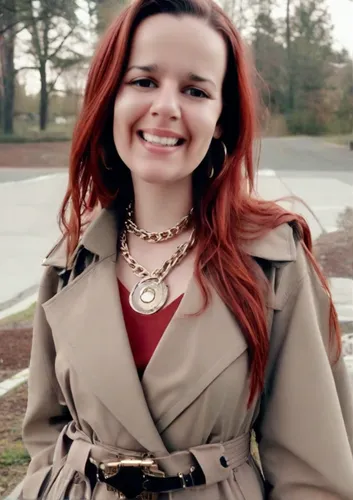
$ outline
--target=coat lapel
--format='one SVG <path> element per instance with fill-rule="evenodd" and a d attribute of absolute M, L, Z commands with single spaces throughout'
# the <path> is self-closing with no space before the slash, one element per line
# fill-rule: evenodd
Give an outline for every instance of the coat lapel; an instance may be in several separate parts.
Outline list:
<path fill-rule="evenodd" d="M 116 238 L 111 233 L 115 230 L 107 213 L 101 215 L 100 230 L 104 226 L 110 230 L 110 234 L 103 233 L 104 254 L 109 253 L 113 250 L 113 256 L 107 256 L 95 264 L 43 305 L 46 315 L 54 336 L 59 340 L 71 365 L 80 376 L 82 383 L 86 384 L 126 429 L 146 450 L 162 453 L 167 452 L 152 419 L 135 366 L 125 326 L 121 308 L 115 268 L 115 246 Z M 102 253 L 102 239 L 93 238 L 97 249 Z M 58 264 L 57 256 L 50 255 L 48 259 Z M 93 235 L 92 230 L 84 240 L 89 242 Z"/>
<path fill-rule="evenodd" d="M 166 330 L 145 372 L 143 379 L 144 392 L 159 432 L 162 433 L 207 387 L 221 373 L 247 349 L 247 344 L 233 316 L 213 288 L 211 292 L 211 302 L 208 308 L 200 315 L 194 315 L 201 310 L 203 303 L 202 292 L 196 280 L 193 276 L 175 315 Z"/>
<path fill-rule="evenodd" d="M 193 276 L 176 313 L 166 330 L 146 370 L 142 381 L 145 395 L 158 430 L 161 433 L 232 363 L 247 349 L 247 343 L 234 316 L 221 299 L 214 288 L 210 285 L 211 301 L 208 308 L 201 315 L 194 315 L 201 310 L 203 303 L 202 292 L 196 280 Z M 247 253 L 256 258 L 276 262 L 276 268 L 295 259 L 296 250 L 292 229 L 286 224 L 278 227 L 261 240 L 251 241 L 246 248 Z M 270 324 L 275 305 L 273 296 L 267 299 L 268 309 L 268 320 Z"/>

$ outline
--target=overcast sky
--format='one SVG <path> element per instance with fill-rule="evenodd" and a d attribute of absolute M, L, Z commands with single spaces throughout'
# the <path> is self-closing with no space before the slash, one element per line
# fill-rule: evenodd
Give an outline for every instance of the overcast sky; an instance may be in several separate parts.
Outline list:
<path fill-rule="evenodd" d="M 334 38 L 338 45 L 347 48 L 350 52 L 350 54 L 353 54 L 353 1 L 347 0 L 327 0 L 331 11 L 332 19 L 334 26 Z"/>

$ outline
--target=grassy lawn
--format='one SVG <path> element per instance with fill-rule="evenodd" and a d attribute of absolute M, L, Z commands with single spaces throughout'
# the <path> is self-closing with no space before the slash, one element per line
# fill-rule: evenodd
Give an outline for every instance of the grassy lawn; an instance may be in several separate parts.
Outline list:
<path fill-rule="evenodd" d="M 24 477 L 30 459 L 28 454 L 23 445 L 21 437 L 22 423 L 26 407 L 27 399 L 27 384 L 25 384 L 9 393 L 0 400 L 0 498 L 5 498 L 20 482 Z"/>
<path fill-rule="evenodd" d="M 353 141 L 353 134 L 345 134 L 345 135 L 325 136 L 322 138 L 327 142 L 343 146 L 348 146 L 349 142 L 349 141 Z"/>
<path fill-rule="evenodd" d="M 35 311 L 36 303 L 33 303 L 25 310 L 7 317 L 1 320 L 0 321 L 0 329 L 8 328 L 15 326 L 20 326 L 26 324 L 32 323 Z"/>
<path fill-rule="evenodd" d="M 57 124 L 53 122 L 49 123 L 46 130 L 43 131 L 39 130 L 39 125 L 36 123 L 29 123 L 15 119 L 14 128 L 15 131 L 13 135 L 5 135 L 0 132 L 0 143 L 14 143 L 37 142 L 53 142 L 70 141 L 71 139 L 74 125 L 74 121 L 69 121 L 65 124 Z"/>

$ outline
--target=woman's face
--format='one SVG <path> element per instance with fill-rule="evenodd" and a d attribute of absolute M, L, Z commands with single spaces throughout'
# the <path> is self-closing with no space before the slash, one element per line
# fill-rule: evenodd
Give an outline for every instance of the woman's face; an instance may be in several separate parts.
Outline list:
<path fill-rule="evenodd" d="M 133 41 L 131 54 L 123 81 L 116 98 L 114 112 L 114 139 L 117 150 L 121 158 L 131 171 L 134 180 L 140 178 L 149 183 L 163 184 L 178 181 L 187 177 L 195 170 L 207 153 L 212 137 L 219 137 L 222 133 L 217 125 L 222 109 L 222 86 L 227 64 L 227 52 L 226 45 L 221 35 L 201 20 L 191 16 L 175 17 L 165 13 L 148 18 L 138 27 Z"/>

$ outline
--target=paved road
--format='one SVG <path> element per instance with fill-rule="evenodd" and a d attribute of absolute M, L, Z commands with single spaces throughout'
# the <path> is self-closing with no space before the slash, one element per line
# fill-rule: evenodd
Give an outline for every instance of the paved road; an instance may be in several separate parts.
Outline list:
<path fill-rule="evenodd" d="M 260 168 L 274 170 L 281 175 L 285 174 L 290 176 L 297 175 L 304 177 L 309 177 L 334 178 L 342 182 L 353 185 L 353 152 L 350 152 L 347 148 L 328 143 L 321 139 L 305 137 L 290 137 L 286 138 L 267 138 L 262 141 Z M 0 170 L 0 183 L 4 182 L 21 180 L 66 170 L 61 168 L 57 169 L 53 168 L 48 169 L 38 168 L 26 168 L 10 169 L 2 167 Z"/>
<path fill-rule="evenodd" d="M 315 139 L 307 137 L 290 137 L 286 138 L 267 138 L 262 141 L 260 168 L 271 169 L 275 170 L 280 175 L 289 173 L 305 177 L 334 178 L 342 182 L 353 185 L 353 153 L 344 147 L 328 143 L 320 139 Z"/>

